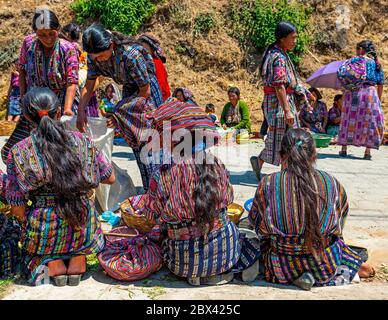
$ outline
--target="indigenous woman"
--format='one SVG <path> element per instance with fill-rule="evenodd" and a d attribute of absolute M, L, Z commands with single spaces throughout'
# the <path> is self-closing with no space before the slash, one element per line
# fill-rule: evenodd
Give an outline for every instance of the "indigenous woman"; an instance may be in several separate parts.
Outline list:
<path fill-rule="evenodd" d="M 378 59 L 375 46 L 371 41 L 367 40 L 357 43 L 357 55 L 351 59 L 346 61 L 339 69 L 338 76 L 345 89 L 342 117 L 337 144 L 342 145 L 342 149 L 339 154 L 342 158 L 347 156 L 347 145 L 361 146 L 365 147 L 364 159 L 371 160 L 371 149 L 378 149 L 383 141 L 384 131 L 384 116 L 381 105 L 381 99 L 383 91 L 384 77 L 384 73 L 381 65 Z"/>
<path fill-rule="evenodd" d="M 336 136 L 338 135 L 341 121 L 341 116 L 343 104 L 343 94 L 339 94 L 334 97 L 333 107 L 329 110 L 328 115 L 328 124 L 327 133 L 331 135 Z"/>
<path fill-rule="evenodd" d="M 79 88 L 81 89 L 85 86 L 86 82 L 87 72 L 87 53 L 83 51 L 79 43 L 81 31 L 80 27 L 74 23 L 70 23 L 62 28 L 63 37 L 67 40 L 73 44 L 78 53 L 79 57 Z M 98 83 L 96 83 L 95 89 L 88 104 L 86 108 L 86 115 L 89 117 L 99 117 L 98 108 L 98 103 L 96 91 L 97 87 L 98 87 Z"/>
<path fill-rule="evenodd" d="M 265 143 L 265 147 L 258 157 L 251 157 L 251 164 L 259 181 L 261 177 L 261 170 L 264 162 L 278 166 L 280 163 L 280 157 L 279 153 L 281 141 L 288 128 L 299 127 L 299 123 L 297 115 L 296 94 L 305 97 L 310 97 L 308 90 L 301 86 L 299 77 L 292 62 L 287 54 L 287 50 L 291 50 L 295 47 L 297 39 L 297 31 L 294 25 L 288 22 L 282 22 L 278 24 L 275 32 L 276 42 L 269 46 L 264 54 L 261 66 L 260 71 L 264 84 L 264 98 L 263 105 L 264 115 L 268 125 L 268 131 Z M 308 104 L 305 98 L 304 104 Z"/>
<path fill-rule="evenodd" d="M 115 179 L 111 166 L 101 152 L 99 152 L 88 137 L 78 132 L 66 131 L 60 122 L 61 106 L 55 94 L 47 88 L 34 88 L 27 93 L 23 100 L 23 114 L 34 128 L 29 137 L 16 144 L 11 150 L 8 157 L 6 198 L 11 207 L 11 213 L 17 217 L 23 225 L 22 244 L 24 264 L 29 275 L 29 282 L 36 284 L 43 279 L 48 266 L 48 275 L 52 277 L 56 285 L 63 286 L 69 281 L 69 285 L 77 285 L 86 268 L 85 254 L 98 253 L 104 246 L 104 241 L 98 218 L 98 214 L 89 193 L 101 183 L 112 184 Z M 27 200 L 31 200 L 32 204 L 27 207 Z"/>
<path fill-rule="evenodd" d="M 147 130 L 151 128 L 147 119 L 147 113 L 151 112 L 154 108 L 154 106 L 149 99 L 142 97 L 135 97 L 121 100 L 116 106 L 114 110 L 113 117 L 109 118 L 107 122 L 108 127 L 116 128 L 129 146 L 133 149 L 140 172 L 144 190 L 147 191 L 149 187 L 149 179 L 154 167 L 152 158 L 148 156 L 149 152 L 144 152 L 145 156 L 141 156 L 144 147 L 148 141 L 147 132 L 149 136 L 151 136 Z"/>
<path fill-rule="evenodd" d="M 309 91 L 311 92 L 315 99 L 311 105 L 313 110 L 309 112 L 306 110 L 301 110 L 299 116 L 302 126 L 307 128 L 311 131 L 317 133 L 325 133 L 326 128 L 328 121 L 328 113 L 326 104 L 321 100 L 322 96 L 318 89 L 314 88 L 310 88 Z"/>
<path fill-rule="evenodd" d="M 232 280 L 233 276 L 230 270 L 238 261 L 240 253 L 239 233 L 236 226 L 227 219 L 226 208 L 233 200 L 233 190 L 229 180 L 229 176 L 221 160 L 206 153 L 204 149 L 210 145 L 194 139 L 196 130 L 200 136 L 202 130 L 206 130 L 205 137 L 209 138 L 217 135 L 213 121 L 199 107 L 192 104 L 173 101 L 169 101 L 151 114 L 150 118 L 152 127 L 158 131 L 163 139 L 163 129 L 167 124 L 173 136 L 178 134 L 177 130 L 185 129 L 185 139 L 177 142 L 169 141 L 174 149 L 178 143 L 185 145 L 186 152 L 182 155 L 178 152 L 174 157 L 171 151 L 164 149 L 163 164 L 151 175 L 149 191 L 144 195 L 130 198 L 133 209 L 143 214 L 151 221 L 160 224 L 165 233 L 166 238 L 163 244 L 164 260 L 170 271 L 176 275 L 187 279 L 189 283 L 195 285 Z"/>
<path fill-rule="evenodd" d="M 162 104 L 163 100 L 159 85 L 156 77 L 154 64 L 151 56 L 145 48 L 130 38 L 118 33 L 106 30 L 100 25 L 93 24 L 83 33 L 83 48 L 88 54 L 88 78 L 85 86 L 82 91 L 82 95 L 80 105 L 80 111 L 78 115 L 77 124 L 78 128 L 81 132 L 85 132 L 86 119 L 83 110 L 89 101 L 95 85 L 96 80 L 98 76 L 103 76 L 111 78 L 118 84 L 123 85 L 123 99 L 137 96 L 139 97 L 150 98 L 151 102 L 157 107 Z"/>
<path fill-rule="evenodd" d="M 244 101 L 240 99 L 240 90 L 236 87 L 231 87 L 228 91 L 228 95 L 229 101 L 224 107 L 221 116 L 221 124 L 224 129 L 230 128 L 234 128 L 236 130 L 246 129 L 249 132 L 251 132 L 251 128 L 250 115 L 248 105 Z"/>
<path fill-rule="evenodd" d="M 19 121 L 21 113 L 20 102 L 20 95 L 19 76 L 19 72 L 15 70 L 11 73 L 11 79 L 7 97 L 8 97 L 7 122 L 8 121 L 12 121 L 16 122 Z"/>
<path fill-rule="evenodd" d="M 188 89 L 183 87 L 179 87 L 175 89 L 172 95 L 172 97 L 181 102 L 187 102 L 192 103 L 197 105 L 197 104 L 194 100 L 194 96 L 192 92 Z"/>
<path fill-rule="evenodd" d="M 19 252 L 18 243 L 20 236 L 20 228 L 17 222 L 6 214 L 8 210 L 8 206 L 5 197 L 6 184 L 6 180 L 7 176 L 0 169 L 0 279 L 7 278 L 16 274 L 19 270 L 19 262 L 20 256 Z"/>
<path fill-rule="evenodd" d="M 249 216 L 249 220 L 262 240 L 262 256 L 265 279 L 270 282 L 285 284 L 295 284 L 306 290 L 310 289 L 313 284 L 318 286 L 335 285 L 351 282 L 358 272 L 360 277 L 370 277 L 374 272 L 372 267 L 363 263 L 359 255 L 348 247 L 342 238 L 344 224 L 349 208 L 346 193 L 342 185 L 332 176 L 327 173 L 314 168 L 317 155 L 313 139 L 311 134 L 302 129 L 289 129 L 283 138 L 280 151 L 282 167 L 281 171 L 265 176 L 259 184 Z"/>
<path fill-rule="evenodd" d="M 32 87 L 46 87 L 52 90 L 57 96 L 60 102 L 62 114 L 71 116 L 76 108 L 77 100 L 75 99 L 78 85 L 78 54 L 71 43 L 58 37 L 60 26 L 57 16 L 51 11 L 46 9 L 38 10 L 33 19 L 33 29 L 35 33 L 26 37 L 22 46 L 19 62 L 20 81 L 20 93 L 22 98 Z M 18 142 L 29 136 L 31 129 L 29 122 L 22 116 L 19 122 L 10 138 L 2 149 L 2 156 L 3 162 L 6 162 L 8 153 L 12 146 Z"/>
<path fill-rule="evenodd" d="M 147 34 L 142 34 L 138 39 L 151 55 L 155 66 L 156 74 L 157 79 L 161 90 L 162 96 L 164 101 L 171 96 L 171 92 L 170 87 L 168 81 L 168 76 L 167 71 L 165 65 L 166 61 L 166 57 L 164 56 L 163 51 L 160 45 L 160 43 L 156 38 L 151 35 Z"/>

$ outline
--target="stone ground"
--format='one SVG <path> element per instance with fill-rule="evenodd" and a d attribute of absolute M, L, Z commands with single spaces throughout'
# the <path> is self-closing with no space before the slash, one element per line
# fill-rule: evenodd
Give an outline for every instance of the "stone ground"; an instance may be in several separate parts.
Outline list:
<path fill-rule="evenodd" d="M 117 282 L 101 272 L 89 272 L 78 287 L 69 287 L 59 288 L 52 285 L 33 287 L 18 284 L 13 286 L 4 299 L 8 300 L 23 299 L 213 299 L 388 299 L 388 280 L 387 276 L 388 252 L 388 146 L 383 146 L 379 152 L 373 152 L 373 161 L 362 160 L 363 152 L 361 148 L 350 147 L 348 152 L 350 156 L 345 159 L 338 157 L 339 146 L 329 146 L 331 147 L 319 150 L 318 168 L 325 170 L 337 177 L 345 187 L 348 195 L 351 210 L 347 220 L 344 235 L 347 243 L 369 248 L 369 263 L 386 270 L 384 276 L 371 282 L 362 281 L 361 283 L 338 287 L 315 288 L 309 293 L 296 288 L 269 284 L 259 279 L 247 286 L 236 279 L 230 284 L 216 287 L 192 287 L 185 282 L 175 278 L 164 269 L 145 280 L 132 283 Z M 243 145 L 221 146 L 213 150 L 224 162 L 231 173 L 231 179 L 235 192 L 235 202 L 242 204 L 254 195 L 257 184 L 254 174 L 251 170 L 249 159 L 251 155 L 257 155 L 263 146 L 262 141 Z M 130 148 L 126 146 L 114 146 L 113 159 L 119 167 L 126 169 L 137 187 L 141 185 L 140 175 Z M 269 173 L 276 171 L 276 167 L 265 165 L 262 172 Z M 4 166 L 1 162 L 0 166 L 4 171 Z M 0 144 L 4 143 L 3 137 Z"/>

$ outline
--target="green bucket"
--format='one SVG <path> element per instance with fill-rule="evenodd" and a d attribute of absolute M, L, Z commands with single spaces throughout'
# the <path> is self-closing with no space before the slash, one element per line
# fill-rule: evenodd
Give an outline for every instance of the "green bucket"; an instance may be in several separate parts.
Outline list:
<path fill-rule="evenodd" d="M 315 143 L 316 147 L 319 148 L 324 148 L 329 147 L 331 141 L 333 137 L 332 135 L 324 134 L 314 134 L 311 136 L 313 136 Z"/>

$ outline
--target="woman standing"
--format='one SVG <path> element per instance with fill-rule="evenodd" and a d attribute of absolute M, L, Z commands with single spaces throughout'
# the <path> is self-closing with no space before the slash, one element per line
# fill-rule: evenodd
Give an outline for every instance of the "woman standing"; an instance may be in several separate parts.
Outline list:
<path fill-rule="evenodd" d="M 20 79 L 19 77 L 21 99 L 32 87 L 46 87 L 52 90 L 57 96 L 60 102 L 62 114 L 71 116 L 77 108 L 77 102 L 76 95 L 78 84 L 78 54 L 71 43 L 63 39 L 59 38 L 60 25 L 57 16 L 51 11 L 47 9 L 38 10 L 34 16 L 32 26 L 35 33 L 26 37 L 22 45 L 19 62 L 19 67 Z M 6 162 L 8 153 L 12 146 L 18 142 L 29 136 L 31 130 L 30 123 L 22 116 L 19 122 L 10 138 L 2 149 L 2 156 L 3 162 Z"/>
<path fill-rule="evenodd" d="M 62 28 L 62 32 L 65 39 L 72 43 L 77 51 L 79 56 L 79 88 L 81 89 L 85 86 L 86 82 L 87 72 L 87 53 L 82 51 L 82 49 L 79 43 L 81 33 L 81 29 L 78 25 L 74 23 L 70 23 Z M 89 117 L 99 117 L 98 108 L 99 107 L 98 102 L 96 91 L 99 83 L 96 83 L 94 91 L 88 104 L 86 108 L 86 115 Z"/>
<path fill-rule="evenodd" d="M 123 99 L 135 96 L 150 98 L 155 107 L 159 107 L 162 104 L 163 100 L 159 85 L 156 77 L 154 64 L 151 56 L 146 49 L 132 39 L 116 32 L 110 32 L 99 25 L 93 24 L 83 33 L 83 48 L 88 54 L 88 78 L 85 86 L 82 91 L 78 117 L 77 120 L 77 128 L 84 133 L 87 120 L 83 111 L 90 99 L 98 76 L 103 76 L 111 78 L 118 84 L 123 85 Z"/>
<path fill-rule="evenodd" d="M 268 125 L 268 131 L 264 150 L 260 153 L 259 157 L 251 157 L 251 161 L 252 167 L 258 179 L 261 180 L 261 170 L 264 162 L 278 166 L 280 163 L 280 145 L 283 137 L 289 128 L 299 127 L 299 123 L 297 115 L 296 94 L 300 92 L 306 97 L 309 97 L 308 90 L 301 86 L 299 77 L 292 62 L 287 54 L 287 50 L 291 50 L 295 47 L 297 39 L 297 31 L 295 26 L 288 22 L 280 22 L 277 27 L 275 32 L 276 42 L 269 46 L 264 54 L 260 70 L 264 84 L 264 98 L 263 105 L 264 115 Z"/>
<path fill-rule="evenodd" d="M 244 101 L 240 99 L 240 90 L 236 87 L 231 87 L 228 91 L 228 95 L 229 101 L 224 107 L 222 112 L 220 121 L 223 128 L 225 129 L 229 128 L 233 128 L 237 130 L 246 129 L 250 134 L 251 128 L 250 115 L 248 105 Z"/>
<path fill-rule="evenodd" d="M 155 66 L 156 74 L 157 79 L 161 90 L 162 96 L 164 101 L 171 96 L 171 90 L 168 81 L 168 76 L 167 71 L 165 65 L 166 61 L 166 57 L 164 56 L 163 51 L 160 45 L 160 43 L 156 38 L 151 35 L 147 34 L 142 34 L 138 39 L 151 55 Z"/>
<path fill-rule="evenodd" d="M 337 144 L 342 145 L 342 149 L 339 154 L 342 158 L 347 156 L 347 145 L 361 146 L 365 147 L 364 159 L 371 160 L 371 149 L 378 149 L 383 141 L 384 129 L 384 116 L 381 105 L 381 99 L 383 91 L 384 77 L 384 72 L 381 65 L 378 60 L 375 46 L 371 41 L 367 40 L 357 43 L 357 55 L 351 59 L 346 61 L 339 69 L 338 76 L 346 90 L 344 95 L 343 110 Z"/>
<path fill-rule="evenodd" d="M 47 88 L 34 88 L 27 93 L 23 100 L 23 113 L 34 129 L 29 137 L 13 146 L 9 154 L 7 164 L 7 179 L 6 198 L 11 207 L 11 213 L 21 221 L 24 231 L 21 239 L 25 266 L 30 276 L 30 282 L 35 284 L 41 281 L 44 275 L 45 266 L 47 265 L 49 274 L 57 285 L 64 286 L 69 279 L 69 285 L 77 285 L 86 269 L 85 255 L 99 252 L 105 244 L 94 203 L 90 198 L 90 192 L 101 183 L 112 184 L 115 179 L 111 166 L 101 152 L 99 152 L 88 137 L 78 132 L 66 131 L 63 124 L 58 121 L 61 115 L 60 103 L 55 94 Z M 32 202 L 32 206 L 27 206 L 28 199 Z"/>
<path fill-rule="evenodd" d="M 360 277 L 369 277 L 374 275 L 374 268 L 362 262 L 361 257 L 347 246 L 342 238 L 344 223 L 349 210 L 346 193 L 342 185 L 333 177 L 327 173 L 314 168 L 317 155 L 313 138 L 311 134 L 301 129 L 292 129 L 287 131 L 282 141 L 280 153 L 282 166 L 281 171 L 265 176 L 259 184 L 249 216 L 249 220 L 262 240 L 262 257 L 264 268 L 264 276 L 267 281 L 282 284 L 294 284 L 308 291 L 314 284 L 318 286 L 337 285 L 351 282 L 358 272 Z"/>

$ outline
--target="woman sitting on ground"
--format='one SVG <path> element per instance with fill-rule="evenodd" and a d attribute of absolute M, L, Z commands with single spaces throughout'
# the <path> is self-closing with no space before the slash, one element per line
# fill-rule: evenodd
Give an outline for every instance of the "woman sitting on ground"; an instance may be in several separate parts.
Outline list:
<path fill-rule="evenodd" d="M 194 95 L 193 94 L 189 89 L 181 87 L 179 87 L 175 89 L 172 95 L 172 97 L 181 102 L 187 102 L 192 103 L 197 105 L 197 104 L 194 99 Z"/>
<path fill-rule="evenodd" d="M 311 131 L 315 133 L 326 133 L 326 128 L 328 121 L 328 113 L 326 104 L 321 100 L 322 96 L 318 89 L 314 88 L 310 88 L 309 90 L 315 98 L 311 100 L 311 107 L 313 108 L 312 112 L 305 109 L 302 109 L 299 115 L 300 120 L 302 124 L 302 126 L 307 128 Z"/>
<path fill-rule="evenodd" d="M 262 239 L 262 257 L 264 268 L 264 276 L 267 281 L 282 284 L 295 284 L 306 290 L 310 290 L 312 285 L 322 286 L 329 285 L 338 285 L 351 282 L 358 273 L 360 277 L 369 277 L 374 275 L 374 268 L 362 262 L 361 257 L 347 246 L 342 238 L 344 223 L 349 210 L 346 193 L 342 185 L 332 176 L 327 173 L 314 168 L 317 155 L 313 139 L 311 134 L 302 129 L 289 129 L 282 141 L 280 153 L 281 157 L 282 171 L 265 176 L 259 184 L 249 216 L 250 222 L 255 228 L 256 232 Z"/>
<path fill-rule="evenodd" d="M 104 247 L 104 240 L 98 217 L 98 213 L 90 195 L 100 183 L 112 184 L 115 180 L 111 165 L 104 156 L 93 144 L 87 136 L 77 132 L 66 131 L 63 125 L 58 121 L 61 115 L 61 106 L 55 94 L 49 88 L 34 88 L 29 91 L 23 100 L 23 113 L 34 129 L 29 137 L 16 144 L 9 153 L 7 164 L 7 183 L 6 198 L 11 207 L 11 213 L 19 219 L 25 229 L 21 239 L 25 265 L 30 275 L 28 280 L 34 284 L 40 283 L 44 276 L 47 265 L 49 276 L 53 277 L 55 285 L 64 286 L 69 278 L 69 285 L 77 285 L 86 269 L 85 255 L 99 252 Z M 32 200 L 32 206 L 27 206 L 27 200 Z"/>
<path fill-rule="evenodd" d="M 343 99 L 343 94 L 339 94 L 334 97 L 334 101 L 333 106 L 329 111 L 328 116 L 328 121 L 327 134 L 334 135 L 332 136 L 336 136 L 338 135 L 341 121 L 342 105 Z"/>
<path fill-rule="evenodd" d="M 205 148 L 210 147 L 209 143 L 205 144 L 202 139 L 195 141 L 196 131 L 206 130 L 209 135 L 208 139 L 218 137 L 217 132 L 212 120 L 198 107 L 191 104 L 174 101 L 168 101 L 151 114 L 150 118 L 152 127 L 157 130 L 162 138 L 164 125 L 168 125 L 173 136 L 177 134 L 177 130 L 185 129 L 186 134 L 183 141 L 171 141 L 173 150 L 184 146 L 185 154 L 178 153 L 172 156 L 170 150 L 163 149 L 163 163 L 153 173 L 150 180 L 150 187 L 146 195 L 130 198 L 133 208 L 147 217 L 149 221 L 160 224 L 166 238 L 163 244 L 164 259 L 166 265 L 172 273 L 187 280 L 191 285 L 211 284 L 233 280 L 232 267 L 238 263 L 241 249 L 238 228 L 227 219 L 226 208 L 233 200 L 233 189 L 229 181 L 229 175 L 223 163 L 217 158 L 205 152 Z"/>
<path fill-rule="evenodd" d="M 236 87 L 231 87 L 228 91 L 228 95 L 229 101 L 224 107 L 222 112 L 220 121 L 223 128 L 225 129 L 229 128 L 233 128 L 237 130 L 245 129 L 251 132 L 251 128 L 250 115 L 249 109 L 246 103 L 242 100 L 240 100 L 240 90 Z"/>

